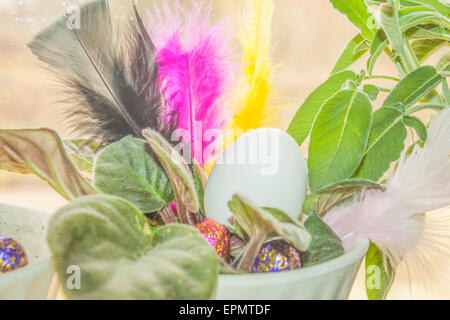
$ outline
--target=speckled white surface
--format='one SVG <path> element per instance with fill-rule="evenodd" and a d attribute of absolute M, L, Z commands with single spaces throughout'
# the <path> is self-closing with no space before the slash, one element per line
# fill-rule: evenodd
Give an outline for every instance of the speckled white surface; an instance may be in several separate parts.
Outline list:
<path fill-rule="evenodd" d="M 50 256 L 46 241 L 47 228 L 50 215 L 47 213 L 27 208 L 10 205 L 0 204 L 0 237 L 5 237 L 12 238 L 20 242 L 25 249 L 29 260 L 29 265 L 15 271 L 0 275 L 0 299 L 44 299 L 46 298 L 52 275 L 49 257 Z"/>

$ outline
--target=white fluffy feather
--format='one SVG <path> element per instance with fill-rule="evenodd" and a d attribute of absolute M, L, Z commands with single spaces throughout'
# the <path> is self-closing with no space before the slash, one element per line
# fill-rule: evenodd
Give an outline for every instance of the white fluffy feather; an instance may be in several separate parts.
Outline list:
<path fill-rule="evenodd" d="M 425 213 L 450 206 L 450 107 L 439 113 L 431 123 L 428 138 L 423 148 L 416 146 L 410 157 L 404 154 L 401 158 L 396 172 L 390 181 L 385 191 L 373 190 L 363 192 L 356 201 L 346 207 L 334 209 L 327 214 L 324 219 L 342 239 L 346 248 L 351 248 L 358 240 L 368 239 L 375 243 L 387 256 L 393 265 L 397 265 L 403 261 L 408 264 L 408 269 L 425 270 L 433 269 L 432 262 L 437 258 L 450 257 L 450 247 L 448 243 L 450 236 L 450 216 L 443 211 L 437 212 Z"/>

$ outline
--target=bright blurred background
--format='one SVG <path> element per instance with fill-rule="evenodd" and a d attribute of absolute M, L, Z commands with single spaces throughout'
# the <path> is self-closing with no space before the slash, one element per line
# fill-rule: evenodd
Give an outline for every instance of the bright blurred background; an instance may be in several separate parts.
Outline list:
<path fill-rule="evenodd" d="M 0 0 L 0 128 L 52 127 L 64 136 L 68 135 L 63 125 L 62 106 L 57 102 L 60 96 L 56 95 L 51 85 L 51 76 L 43 70 L 27 48 L 26 45 L 36 33 L 58 15 L 63 13 L 70 5 L 79 4 L 85 1 L 68 2 L 53 0 Z M 346 18 L 334 9 L 328 0 L 275 0 L 276 6 L 273 28 L 274 62 L 279 65 L 274 78 L 276 85 L 281 91 L 291 107 L 286 113 L 284 127 L 288 124 L 291 117 L 307 96 L 311 92 L 327 78 L 339 56 L 349 40 L 357 34 L 357 30 Z M 44 183 L 32 176 L 22 176 L 0 172 L 0 202 L 30 206 L 49 211 L 54 211 L 65 204 L 65 200 Z M 406 272 L 400 271 L 389 297 L 391 299 L 450 299 L 450 282 L 428 283 L 426 288 L 422 285 L 413 283 L 411 291 Z M 215 20 L 230 15 L 234 29 L 239 31 L 239 22 L 245 1 L 239 0 L 212 0 Z M 128 19 L 129 0 L 113 0 L 115 13 L 119 19 Z M 360 272 L 350 299 L 366 299 L 364 284 L 364 273 Z M 376 74 L 393 74 L 393 67 L 388 59 L 381 58 L 376 67 Z M 140 0 L 135 2 L 141 8 L 158 1 Z M 362 69 L 362 64 L 355 66 L 356 70 Z M 429 61 L 433 63 L 436 59 L 434 55 Z"/>

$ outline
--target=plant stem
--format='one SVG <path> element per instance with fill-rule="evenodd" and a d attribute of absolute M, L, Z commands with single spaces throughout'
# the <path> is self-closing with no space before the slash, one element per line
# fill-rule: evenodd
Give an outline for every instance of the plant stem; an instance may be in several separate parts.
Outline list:
<path fill-rule="evenodd" d="M 401 79 L 397 77 L 388 75 L 374 75 L 370 76 L 367 76 L 366 75 L 365 80 L 378 79 L 383 79 L 390 80 L 394 81 L 399 82 Z"/>
<path fill-rule="evenodd" d="M 445 106 L 437 104 L 427 103 L 429 104 L 424 104 L 418 105 L 409 109 L 406 114 L 406 115 L 410 115 L 416 112 L 426 109 L 430 109 L 440 111 L 444 109 L 445 107 Z"/>
<path fill-rule="evenodd" d="M 177 223 L 177 219 L 174 213 L 170 207 L 165 207 L 158 212 L 161 217 L 166 224 L 170 224 Z"/>
<path fill-rule="evenodd" d="M 245 251 L 238 265 L 238 269 L 248 272 L 251 272 L 256 258 L 260 251 L 266 239 L 266 235 L 262 233 L 250 239 L 250 242 L 249 242 Z"/>

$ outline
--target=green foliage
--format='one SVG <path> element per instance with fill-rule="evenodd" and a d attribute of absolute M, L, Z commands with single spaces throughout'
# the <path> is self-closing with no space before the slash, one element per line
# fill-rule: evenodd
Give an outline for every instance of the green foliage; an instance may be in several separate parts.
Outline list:
<path fill-rule="evenodd" d="M 357 91 L 348 90 L 344 90 L 339 92 L 332 98 L 326 102 L 316 120 L 311 134 L 311 138 L 308 161 L 310 188 L 314 192 L 351 177 L 358 167 L 361 161 L 366 148 L 372 122 L 372 106 L 367 96 Z"/>
<path fill-rule="evenodd" d="M 179 216 L 182 223 L 186 224 L 190 224 L 189 216 L 189 212 L 197 213 L 201 208 L 199 193 L 202 197 L 201 191 L 197 181 L 197 185 L 195 179 L 189 167 L 179 153 L 157 132 L 150 129 L 145 129 L 143 134 L 153 152 L 161 164 L 169 178 L 174 192 Z"/>
<path fill-rule="evenodd" d="M 351 66 L 354 62 L 358 61 L 369 49 L 365 38 L 360 34 L 356 36 L 350 41 L 342 54 L 338 60 L 331 74 L 337 73 L 346 69 Z"/>
<path fill-rule="evenodd" d="M 25 129 L 23 130 L 0 130 L 0 169 L 16 173 L 25 174 L 34 174 L 44 180 L 67 200 L 72 200 L 78 197 L 98 193 L 80 173 L 75 166 L 66 152 L 62 141 L 55 131 L 48 129 Z"/>
<path fill-rule="evenodd" d="M 405 109 L 410 107 L 416 103 L 432 90 L 440 84 L 442 80 L 442 76 L 438 74 L 435 68 L 431 66 L 425 66 L 417 69 L 406 76 L 401 80 L 384 102 L 382 106 L 388 106 L 393 107 L 400 106 Z"/>
<path fill-rule="evenodd" d="M 265 209 L 258 207 L 240 195 L 234 195 L 232 200 L 228 204 L 230 211 L 234 214 L 236 229 L 239 229 L 249 241 L 240 261 L 237 268 L 246 271 L 250 271 L 257 255 L 260 251 L 265 241 L 272 237 L 276 236 L 281 237 L 300 251 L 304 251 L 309 247 L 311 239 L 310 235 L 306 230 L 302 223 L 292 220 L 287 214 L 275 209 Z"/>
<path fill-rule="evenodd" d="M 51 219 L 48 236 L 48 243 L 53 255 L 53 262 L 61 283 L 70 283 L 72 274 L 66 272 L 70 266 L 80 267 L 80 290 L 70 290 L 66 285 L 62 285 L 67 296 L 72 299 L 149 299 L 153 300 L 178 299 L 211 299 L 215 288 L 219 267 L 215 251 L 193 227 L 175 224 L 159 228 L 152 233 L 144 215 L 134 206 L 123 198 L 102 195 L 81 198 L 72 202 L 57 212 Z"/>
<path fill-rule="evenodd" d="M 174 198 L 173 192 L 169 180 L 164 172 L 156 163 L 146 150 L 146 141 L 130 137 L 126 137 L 120 141 L 110 145 L 100 152 L 95 162 L 94 175 L 94 183 L 97 189 L 105 194 L 118 196 L 128 200 L 145 213 L 156 212 L 172 202 Z"/>
<path fill-rule="evenodd" d="M 391 265 L 386 257 L 380 249 L 375 244 L 371 243 L 365 258 L 365 262 L 366 290 L 369 300 L 382 300 L 386 299 L 387 295 L 393 284 L 395 276 L 395 269 Z"/>
<path fill-rule="evenodd" d="M 336 94 L 345 84 L 349 80 L 356 81 L 356 74 L 352 71 L 344 71 L 333 75 L 313 92 L 307 98 L 294 117 L 288 129 L 288 133 L 295 138 L 298 144 L 301 145 L 310 134 L 315 120 L 325 102 Z"/>
<path fill-rule="evenodd" d="M 342 255 L 345 253 L 341 240 L 325 222 L 315 213 L 306 219 L 305 226 L 306 230 L 310 233 L 312 240 L 308 249 L 302 256 L 303 264 L 306 267 L 315 265 L 329 261 Z"/>

